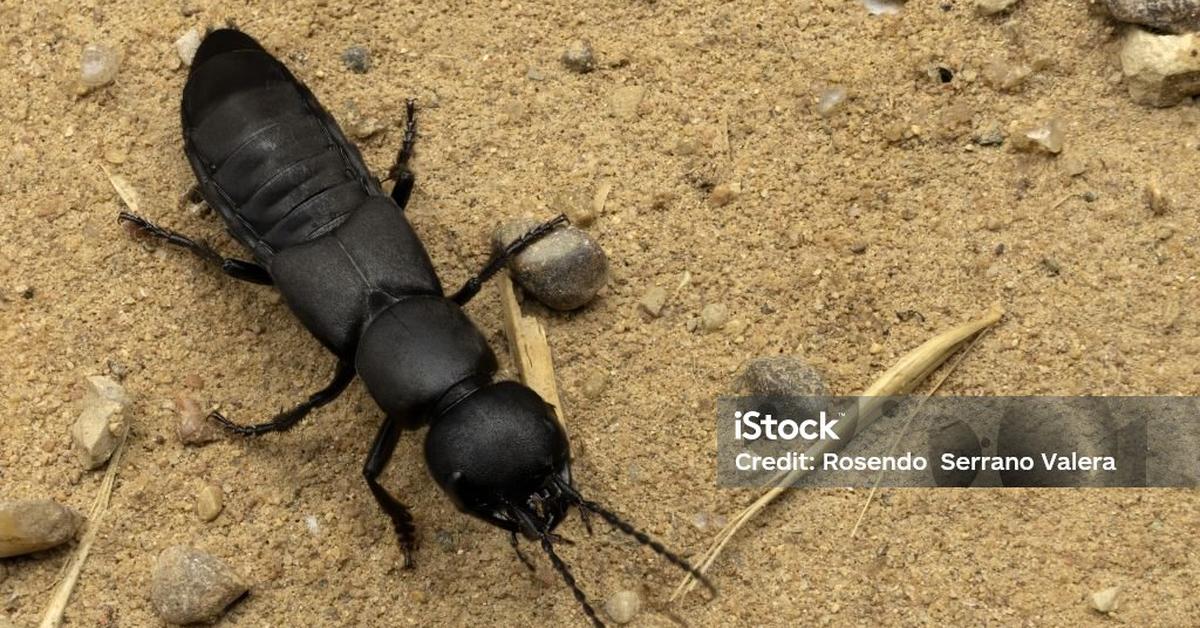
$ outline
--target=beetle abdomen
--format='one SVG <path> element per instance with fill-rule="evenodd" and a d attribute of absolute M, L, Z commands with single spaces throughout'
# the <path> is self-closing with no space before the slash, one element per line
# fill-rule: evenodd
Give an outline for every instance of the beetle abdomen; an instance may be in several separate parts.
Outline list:
<path fill-rule="evenodd" d="M 253 39 L 239 31 L 219 30 L 207 36 L 198 51 L 184 91 L 182 113 L 186 152 L 208 202 L 221 213 L 234 236 L 255 252 L 260 262 L 267 262 L 277 251 L 309 240 L 333 228 L 370 196 L 382 194 L 377 182 L 371 177 L 358 152 L 307 88 Z"/>

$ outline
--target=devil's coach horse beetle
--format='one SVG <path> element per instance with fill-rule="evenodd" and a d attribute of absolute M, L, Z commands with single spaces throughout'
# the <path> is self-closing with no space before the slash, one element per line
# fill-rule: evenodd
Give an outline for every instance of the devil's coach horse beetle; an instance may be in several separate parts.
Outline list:
<path fill-rule="evenodd" d="M 538 542 L 593 624 L 602 625 L 565 563 L 554 551 L 554 543 L 566 541 L 552 532 L 573 504 L 584 518 L 591 512 L 713 588 L 689 563 L 574 488 L 570 474 L 568 441 L 550 406 L 522 383 L 494 380 L 498 363 L 485 338 L 461 308 L 512 256 L 565 221 L 561 216 L 523 235 L 455 293 L 447 298 L 426 252 L 403 213 L 415 181 L 407 165 L 416 136 L 414 102 L 408 101 L 405 139 L 388 177 L 396 181 L 389 197 L 367 169 L 360 154 L 307 87 L 250 36 L 224 28 L 208 34 L 195 54 L 184 90 L 181 109 L 185 151 L 206 202 L 220 213 L 233 237 L 253 252 L 254 262 L 224 258 L 207 245 L 123 211 L 119 219 L 139 231 L 191 251 L 235 278 L 276 287 L 306 328 L 339 358 L 333 381 L 305 401 L 265 423 L 241 426 L 214 412 L 210 417 L 235 433 L 253 435 L 290 429 L 311 411 L 336 399 L 357 373 L 386 415 L 362 472 L 381 509 L 392 519 L 407 565 L 411 566 L 415 529 L 408 509 L 377 482 L 403 431 L 429 425 L 424 450 L 430 474 L 461 510 L 509 532 L 511 544 L 526 567 L 533 566 L 518 549 L 516 533 Z"/>

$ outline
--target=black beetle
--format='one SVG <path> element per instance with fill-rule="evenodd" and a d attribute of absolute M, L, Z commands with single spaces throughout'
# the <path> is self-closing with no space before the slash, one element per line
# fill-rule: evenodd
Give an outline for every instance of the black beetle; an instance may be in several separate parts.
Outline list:
<path fill-rule="evenodd" d="M 552 532 L 574 504 L 584 517 L 592 512 L 712 587 L 690 564 L 597 503 L 583 498 L 571 482 L 568 441 L 551 408 L 536 392 L 517 382 L 494 380 L 498 362 L 481 332 L 460 308 L 513 256 L 566 220 L 562 216 L 523 235 L 455 293 L 447 298 L 424 248 L 403 213 L 415 180 L 407 165 L 416 137 L 414 102 L 408 101 L 405 139 L 387 179 L 396 181 L 389 197 L 367 169 L 360 154 L 308 88 L 251 37 L 234 29 L 209 32 L 194 56 L 181 106 L 185 151 L 205 201 L 220 213 L 233 237 L 253 252 L 254 262 L 225 258 L 207 245 L 123 211 L 119 219 L 139 231 L 191 251 L 235 278 L 275 286 L 303 325 L 339 359 L 333 381 L 300 404 L 265 423 L 239 426 L 215 412 L 211 418 L 238 434 L 253 435 L 290 429 L 312 410 L 335 400 L 357 373 L 386 415 L 362 472 L 375 499 L 394 524 L 407 566 L 411 566 L 415 530 L 408 509 L 377 482 L 403 430 L 429 426 L 424 450 L 430 474 L 460 509 L 507 531 L 521 561 L 533 568 L 517 547 L 517 532 L 539 543 L 593 623 L 602 625 L 553 545 L 563 539 Z"/>

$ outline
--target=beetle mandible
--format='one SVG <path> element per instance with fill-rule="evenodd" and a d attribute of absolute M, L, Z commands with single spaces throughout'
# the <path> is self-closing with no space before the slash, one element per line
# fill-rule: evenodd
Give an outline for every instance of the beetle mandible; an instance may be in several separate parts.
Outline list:
<path fill-rule="evenodd" d="M 403 432 L 428 426 L 424 449 L 429 473 L 460 510 L 506 531 L 522 563 L 533 566 L 518 549 L 517 532 L 540 545 L 594 625 L 603 625 L 553 546 L 562 540 L 554 531 L 571 506 L 596 515 L 710 586 L 694 567 L 603 506 L 582 496 L 572 483 L 568 441 L 551 408 L 537 393 L 520 383 L 495 380 L 498 364 L 482 333 L 461 309 L 510 258 L 566 220 L 561 216 L 522 235 L 450 297 L 445 294 L 428 255 L 403 213 L 415 181 L 408 164 L 416 138 L 415 105 L 409 100 L 403 144 L 386 179 L 396 181 L 389 196 L 367 169 L 359 152 L 308 88 L 253 38 L 234 29 L 209 32 L 194 56 L 183 93 L 181 111 L 185 152 L 204 200 L 220 214 L 233 237 L 251 251 L 254 261 L 225 258 L 204 243 L 122 211 L 120 220 L 138 231 L 191 251 L 236 279 L 275 286 L 300 322 L 339 359 L 332 382 L 299 404 L 264 423 L 241 426 L 214 412 L 210 417 L 233 432 L 251 436 L 290 429 L 314 409 L 334 401 L 357 374 L 386 415 L 362 471 L 372 495 L 392 521 L 407 566 L 411 566 L 416 533 L 409 510 L 377 481 Z"/>

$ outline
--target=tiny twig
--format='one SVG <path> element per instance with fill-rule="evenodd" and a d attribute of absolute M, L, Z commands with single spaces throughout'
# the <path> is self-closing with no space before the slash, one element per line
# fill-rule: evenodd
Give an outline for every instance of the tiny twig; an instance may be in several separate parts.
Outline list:
<path fill-rule="evenodd" d="M 98 534 L 103 517 L 107 510 L 129 431 L 128 425 L 109 461 L 103 480 L 88 515 L 85 531 L 73 555 L 68 563 L 63 577 L 51 598 L 40 624 L 40 628 L 58 628 L 73 590 L 77 583 L 83 566 Z"/>
<path fill-rule="evenodd" d="M 937 335 L 903 357 L 860 395 L 858 406 L 839 424 L 838 439 L 819 441 L 806 451 L 804 455 L 818 458 L 825 453 L 842 448 L 846 443 L 880 416 L 886 398 L 907 393 L 924 380 L 967 340 L 1000 320 L 1004 312 L 999 306 L 994 306 L 980 318 L 960 325 Z M 807 469 L 799 468 L 793 471 L 777 473 L 770 481 L 771 487 L 756 500 L 732 518 L 703 555 L 696 569 L 702 574 L 710 568 L 725 547 L 742 527 L 794 483 L 807 473 Z M 675 600 L 692 590 L 697 582 L 689 573 L 679 584 L 669 599 Z"/>
<path fill-rule="evenodd" d="M 551 405 L 560 424 L 565 430 L 565 423 L 556 381 L 552 357 L 543 326 L 536 318 L 523 315 L 517 301 L 513 284 L 507 272 L 501 272 L 495 278 L 500 290 L 505 330 L 513 360 L 516 364 L 522 382 L 541 396 L 544 401 Z"/>
<path fill-rule="evenodd" d="M 904 425 L 889 450 L 888 455 L 893 454 L 901 441 L 906 434 L 913 421 L 923 405 L 942 385 L 957 368 L 974 347 L 991 329 L 983 329 L 958 356 L 951 365 L 931 388 L 918 402 L 909 414 Z M 851 531 L 849 538 L 854 538 L 862 523 L 884 475 L 884 470 L 880 469 L 877 474 L 867 498 Z"/>

